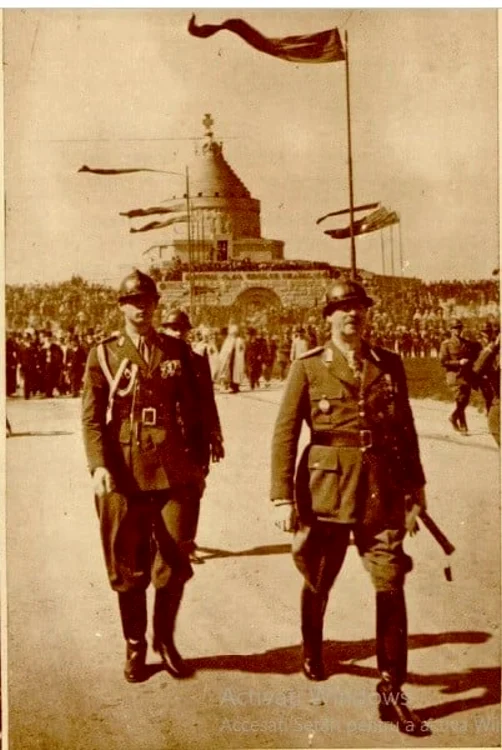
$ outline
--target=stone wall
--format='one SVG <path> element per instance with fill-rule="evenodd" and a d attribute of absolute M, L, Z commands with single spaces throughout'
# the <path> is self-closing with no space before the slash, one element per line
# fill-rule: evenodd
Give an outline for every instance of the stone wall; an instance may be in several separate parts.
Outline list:
<path fill-rule="evenodd" d="M 326 291 L 330 284 L 330 276 L 328 271 L 298 271 L 242 272 L 221 273 L 215 272 L 199 273 L 193 274 L 193 297 L 195 305 L 233 307 L 238 301 L 239 295 L 251 289 L 258 291 L 260 289 L 271 291 L 276 295 L 281 305 L 286 308 L 306 308 L 318 305 L 324 298 Z M 190 298 L 190 286 L 187 274 L 183 274 L 183 280 L 178 282 L 160 282 L 158 286 L 161 297 L 161 303 L 168 308 L 174 306 L 186 306 Z M 264 301 L 269 297 L 265 292 Z"/>

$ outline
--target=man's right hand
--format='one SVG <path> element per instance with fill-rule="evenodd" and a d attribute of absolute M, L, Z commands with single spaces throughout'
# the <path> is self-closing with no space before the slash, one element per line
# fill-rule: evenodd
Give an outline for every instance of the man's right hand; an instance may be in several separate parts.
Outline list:
<path fill-rule="evenodd" d="M 97 467 L 93 474 L 93 482 L 94 492 L 99 498 L 103 498 L 107 494 L 111 492 L 113 488 L 113 483 L 111 473 L 104 467 Z"/>
<path fill-rule="evenodd" d="M 294 503 L 288 500 L 276 500 L 274 507 L 274 524 L 281 530 L 285 532 L 291 533 L 295 531 L 297 517 Z"/>

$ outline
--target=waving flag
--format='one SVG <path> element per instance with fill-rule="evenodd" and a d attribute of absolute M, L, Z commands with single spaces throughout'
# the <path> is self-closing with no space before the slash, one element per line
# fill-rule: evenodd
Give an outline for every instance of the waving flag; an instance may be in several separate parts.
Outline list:
<path fill-rule="evenodd" d="M 395 212 L 391 212 L 384 207 L 380 207 L 375 211 L 360 220 L 353 222 L 353 236 L 364 234 L 379 230 L 391 225 L 399 223 L 399 215 Z M 348 226 L 340 229 L 326 230 L 324 233 L 336 239 L 343 239 L 350 238 L 352 229 Z"/>
<path fill-rule="evenodd" d="M 350 213 L 350 207 L 342 210 L 331 212 L 324 215 L 316 220 L 316 224 L 322 223 L 325 219 L 333 216 L 337 216 L 346 214 Z M 353 207 L 353 212 L 358 212 L 364 210 L 375 209 L 380 206 L 380 202 L 371 203 L 357 206 Z"/>
<path fill-rule="evenodd" d="M 339 32 L 337 28 L 332 29 L 313 34 L 293 36 L 281 38 L 267 38 L 246 22 L 240 19 L 229 19 L 221 24 L 208 24 L 198 25 L 193 14 L 188 25 L 188 30 L 191 35 L 201 38 L 208 38 L 222 30 L 227 30 L 239 36 L 250 45 L 259 51 L 287 61 L 298 63 L 324 63 L 337 62 L 345 60 L 345 53 Z"/>
<path fill-rule="evenodd" d="M 130 233 L 136 233 L 148 231 L 155 229 L 165 228 L 173 224 L 178 223 L 187 222 L 188 218 L 188 214 L 181 214 L 180 216 L 174 217 L 164 222 L 158 221 L 151 222 L 139 228 L 130 228 Z"/>
<path fill-rule="evenodd" d="M 104 175 L 112 175 L 127 174 L 145 171 L 152 172 L 164 172 L 164 170 L 155 169 L 149 168 L 134 168 L 114 169 L 110 169 L 92 168 L 84 165 L 78 170 L 79 174 L 80 172 Z"/>
<path fill-rule="evenodd" d="M 119 215 L 124 216 L 130 218 L 134 218 L 158 214 L 165 214 L 174 213 L 182 209 L 185 206 L 179 205 L 169 207 L 151 207 L 144 209 L 136 209 L 130 210 L 126 212 L 119 212 Z"/>

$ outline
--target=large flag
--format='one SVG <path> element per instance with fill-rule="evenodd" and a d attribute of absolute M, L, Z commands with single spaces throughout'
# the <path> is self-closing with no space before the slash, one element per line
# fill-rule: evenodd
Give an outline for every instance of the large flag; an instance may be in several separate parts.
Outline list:
<path fill-rule="evenodd" d="M 391 212 L 384 207 L 380 207 L 375 211 L 360 220 L 353 222 L 353 236 L 364 234 L 379 230 L 392 225 L 399 223 L 399 215 L 395 212 Z M 340 229 L 326 230 L 324 233 L 336 239 L 345 239 L 351 237 L 351 228 L 349 226 Z"/>
<path fill-rule="evenodd" d="M 345 60 L 345 54 L 339 31 L 335 28 L 313 34 L 292 36 L 281 38 L 267 38 L 246 22 L 240 19 L 229 19 L 220 24 L 209 24 L 197 25 L 194 14 L 189 21 L 188 30 L 191 35 L 201 38 L 208 38 L 222 30 L 227 30 L 236 34 L 253 47 L 259 51 L 287 61 L 298 63 L 326 63 L 337 62 Z"/>
<path fill-rule="evenodd" d="M 136 233 L 148 231 L 156 229 L 164 228 L 176 223 L 187 222 L 188 218 L 188 214 L 182 214 L 176 217 L 173 217 L 164 222 L 158 221 L 151 222 L 139 228 L 130 228 L 130 233 Z"/>
<path fill-rule="evenodd" d="M 156 206 L 143 209 L 136 209 L 130 210 L 126 212 L 119 212 L 119 215 L 124 216 L 130 218 L 134 218 L 158 214 L 165 214 L 174 213 L 183 209 L 185 207 L 179 203 L 178 205 L 170 207 L 162 207 Z"/>

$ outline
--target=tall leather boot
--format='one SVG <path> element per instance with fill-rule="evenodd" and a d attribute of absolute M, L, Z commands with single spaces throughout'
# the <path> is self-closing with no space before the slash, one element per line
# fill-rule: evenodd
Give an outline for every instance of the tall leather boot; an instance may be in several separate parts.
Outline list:
<path fill-rule="evenodd" d="M 397 591 L 385 592 L 377 592 L 376 603 L 377 664 L 381 679 L 377 686 L 377 691 L 380 697 L 379 704 L 379 715 L 381 720 L 396 723 L 401 733 L 421 737 L 430 736 L 431 730 L 410 707 L 406 696 L 402 691 L 402 685 L 406 678 L 407 668 L 407 622 L 406 607 L 403 588 Z"/>
<path fill-rule="evenodd" d="M 314 681 L 322 681 L 326 679 L 322 653 L 323 643 L 323 622 L 328 596 L 313 592 L 305 583 L 301 595 L 301 625 L 303 644 L 303 672 L 308 679 Z"/>
<path fill-rule="evenodd" d="M 126 659 L 124 669 L 124 676 L 127 681 L 132 683 L 144 681 L 146 675 L 145 665 L 147 646 L 145 636 L 147 625 L 147 615 L 146 592 L 142 590 L 133 590 L 118 593 L 119 603 L 123 633 L 126 640 Z"/>
<path fill-rule="evenodd" d="M 160 656 L 168 672 L 174 677 L 181 679 L 192 675 L 193 671 L 180 655 L 174 643 L 174 634 L 176 618 L 181 602 L 184 586 L 183 584 L 177 584 L 176 587 L 172 586 L 155 590 L 155 597 L 153 627 L 154 633 L 153 648 Z"/>

